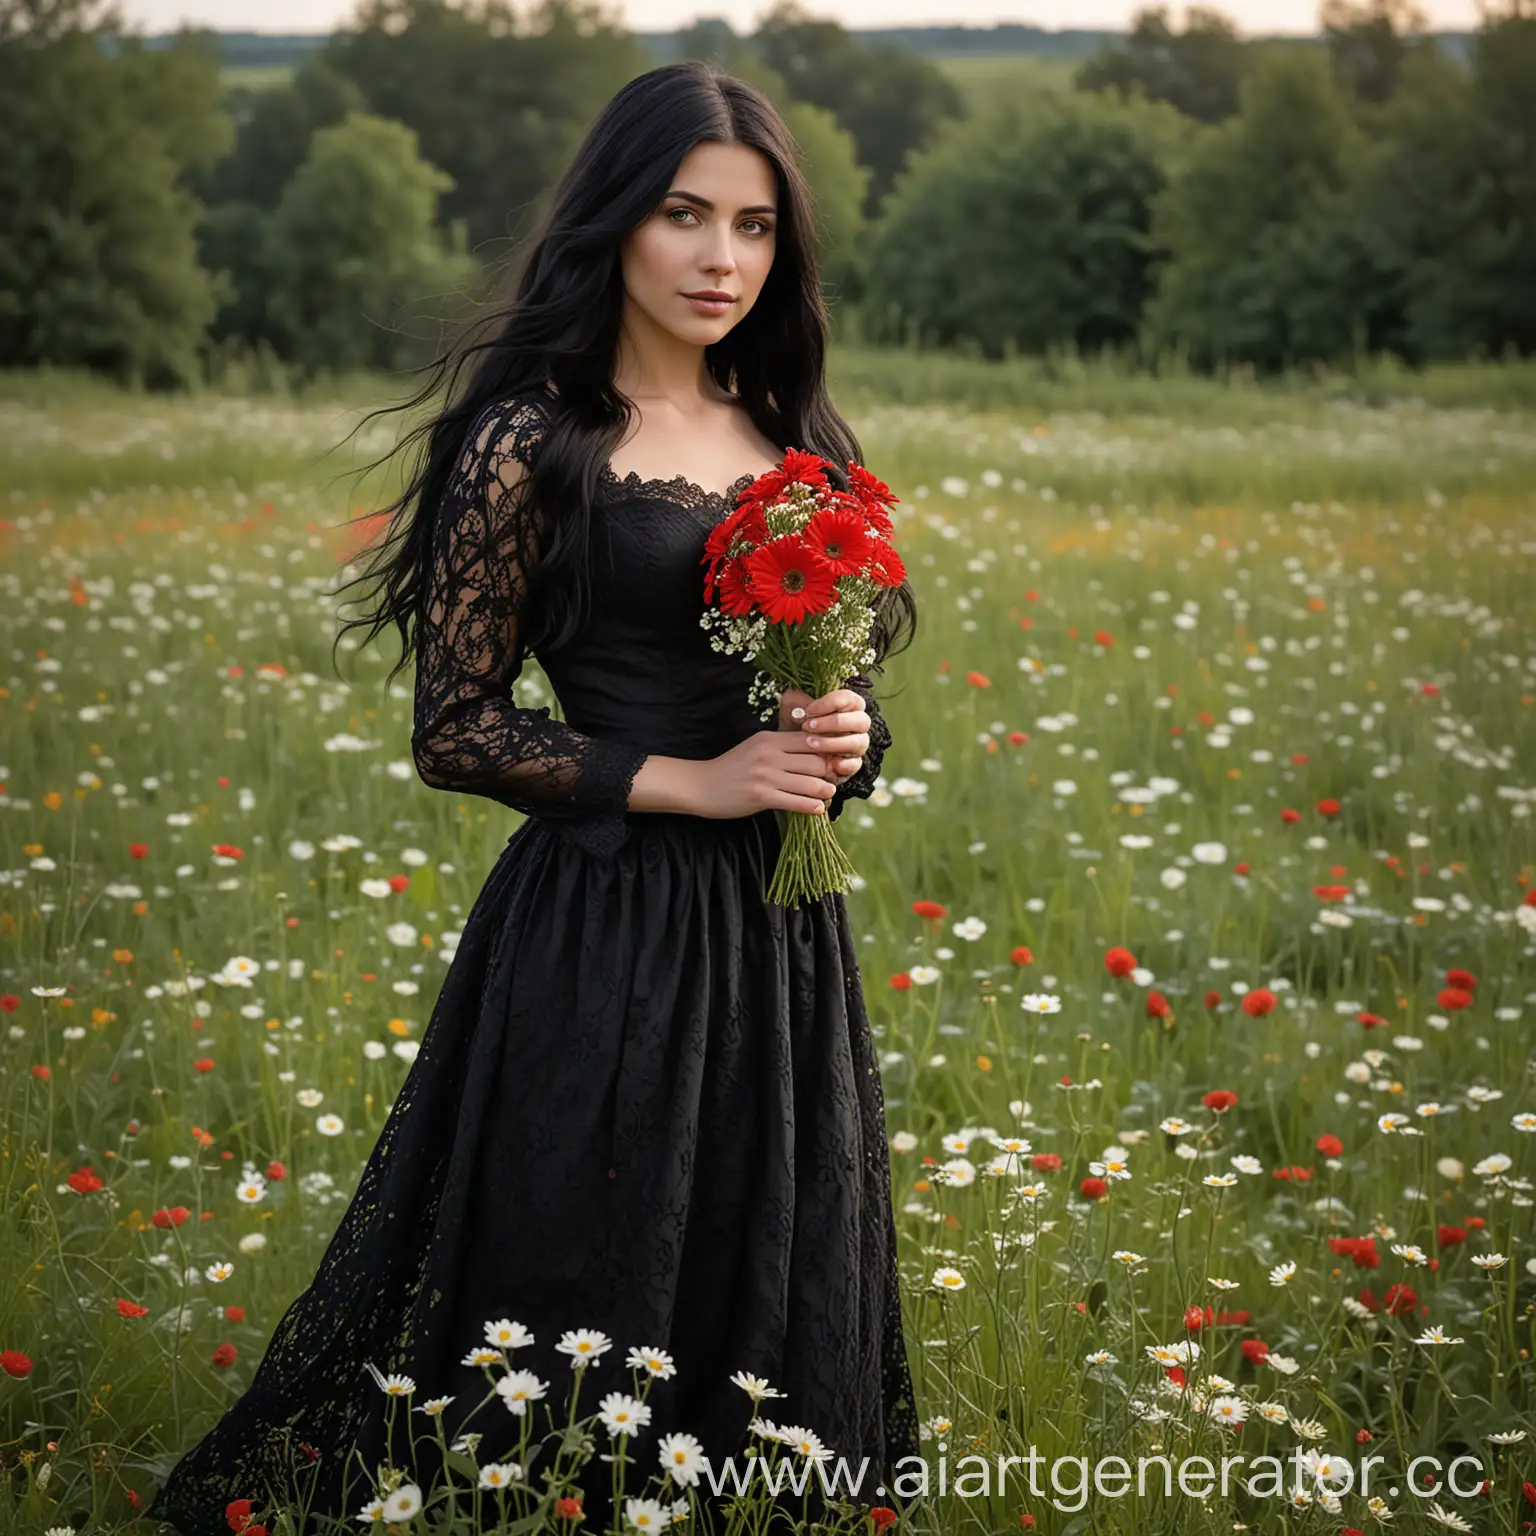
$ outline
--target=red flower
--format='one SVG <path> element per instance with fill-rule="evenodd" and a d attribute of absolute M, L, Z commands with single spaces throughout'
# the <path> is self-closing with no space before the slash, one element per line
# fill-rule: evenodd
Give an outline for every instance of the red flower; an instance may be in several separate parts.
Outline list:
<path fill-rule="evenodd" d="M 1081 1196 L 1091 1200 L 1103 1199 L 1107 1193 L 1107 1184 L 1103 1179 L 1095 1177 L 1086 1177 L 1081 1182 L 1079 1187 Z"/>
<path fill-rule="evenodd" d="M 919 900 L 912 903 L 911 910 L 920 917 L 935 921 L 942 919 L 946 915 L 947 909 L 943 904 L 929 900 Z"/>
<path fill-rule="evenodd" d="M 1260 987 L 1251 989 L 1243 995 L 1241 1006 L 1244 1012 L 1252 1017 L 1261 1017 L 1266 1015 L 1277 1006 L 1277 997 L 1267 988 Z"/>
<path fill-rule="evenodd" d="M 99 1191 L 105 1187 L 104 1181 L 91 1165 L 85 1165 L 70 1174 L 67 1180 L 69 1187 L 77 1193 L 85 1195 Z"/>
<path fill-rule="evenodd" d="M 1536 1507 L 1536 1484 L 1529 1482 L 1522 1482 L 1522 1496 L 1525 1502 L 1532 1507 Z"/>
<path fill-rule="evenodd" d="M 1447 985 L 1470 992 L 1474 990 L 1477 984 L 1477 978 L 1469 972 L 1461 968 L 1452 968 L 1447 971 L 1446 979 Z"/>
<path fill-rule="evenodd" d="M 140 842 L 130 842 L 129 847 L 129 856 L 140 861 L 148 856 L 149 848 L 147 844 Z"/>
<path fill-rule="evenodd" d="M 1213 1090 L 1202 1097 L 1202 1104 L 1213 1112 L 1219 1114 L 1224 1113 L 1238 1103 L 1238 1096 L 1230 1090 Z"/>
<path fill-rule="evenodd" d="M 1233 871 L 1237 876 L 1246 877 L 1250 872 L 1251 865 L 1245 860 L 1234 865 Z"/>
<path fill-rule="evenodd" d="M 1448 987 L 1438 992 L 1436 1000 L 1439 1005 L 1449 1011 L 1464 1009 L 1472 1005 L 1474 997 L 1471 991 L 1456 987 Z"/>
<path fill-rule="evenodd" d="M 1336 1255 L 1351 1258 L 1357 1267 L 1372 1269 L 1380 1267 L 1380 1258 L 1376 1249 L 1374 1236 L 1367 1235 L 1363 1237 L 1333 1237 L 1329 1239 L 1330 1250 Z"/>
<path fill-rule="evenodd" d="M 34 1064 L 31 1068 L 31 1075 L 36 1079 L 40 1081 L 47 1081 L 51 1080 L 51 1070 L 49 1066 L 45 1064 Z"/>
<path fill-rule="evenodd" d="M 216 843 L 211 845 L 213 853 L 217 856 L 230 858 L 238 860 L 243 858 L 243 851 L 237 846 L 228 844 Z"/>
<path fill-rule="evenodd" d="M 1110 974 L 1116 977 L 1126 977 L 1138 964 L 1133 954 L 1127 949 L 1121 946 L 1114 946 L 1107 951 L 1105 957 L 1105 965 Z"/>
<path fill-rule="evenodd" d="M 189 1219 L 190 1213 L 186 1207 L 182 1206 L 171 1208 L 162 1208 L 152 1214 L 152 1222 L 158 1228 L 167 1229 L 179 1226 Z"/>
<path fill-rule="evenodd" d="M 238 1499 L 226 1504 L 225 1517 L 230 1529 L 236 1532 L 244 1530 L 250 1524 L 252 1508 L 252 1501 L 248 1499 Z"/>
<path fill-rule="evenodd" d="M 123 1298 L 117 1298 L 116 1305 L 119 1316 L 128 1319 L 135 1319 L 147 1315 L 149 1309 L 145 1306 Z"/>
<path fill-rule="evenodd" d="M 1249 1363 L 1256 1364 L 1262 1363 L 1267 1357 L 1269 1353 L 1269 1347 L 1265 1341 L 1258 1339 L 1248 1339 L 1242 1341 L 1240 1348 L 1244 1357 Z"/>
<path fill-rule="evenodd" d="M 200 1058 L 194 1062 L 194 1069 L 200 1073 L 206 1074 L 212 1072 L 215 1068 L 216 1063 L 214 1059 L 210 1057 Z"/>
<path fill-rule="evenodd" d="M 1287 1181 L 1306 1182 L 1312 1178 L 1312 1170 L 1298 1165 L 1290 1165 L 1276 1168 L 1272 1173 L 1275 1178 Z"/>
<path fill-rule="evenodd" d="M 1186 1309 L 1184 1316 L 1184 1325 L 1187 1331 L 1198 1331 L 1214 1322 L 1214 1310 L 1208 1306 L 1203 1309 L 1198 1305 L 1192 1305 Z"/>
<path fill-rule="evenodd" d="M 1331 817 L 1339 814 L 1341 808 L 1340 803 L 1337 799 L 1329 798 L 1324 798 L 1317 803 L 1317 811 L 1322 815 Z"/>
<path fill-rule="evenodd" d="M 1011 950 L 1010 958 L 1013 963 L 1020 966 L 1026 966 L 1034 962 L 1031 950 L 1026 946 L 1020 945 Z"/>
<path fill-rule="evenodd" d="M 211 1359 L 213 1365 L 218 1368 L 226 1368 L 233 1364 L 238 1354 L 237 1348 L 232 1344 L 225 1342 L 218 1345 L 213 1352 Z"/>
<path fill-rule="evenodd" d="M 826 610 L 837 597 L 835 572 L 814 549 L 797 536 L 779 538 L 747 555 L 743 559 L 747 582 L 765 617 L 772 623 L 799 623 Z"/>
<path fill-rule="evenodd" d="M 1213 989 L 1206 992 L 1203 999 L 1204 1007 L 1208 1010 L 1213 1010 L 1221 1004 L 1222 996 L 1218 990 Z"/>
<path fill-rule="evenodd" d="M 555 1512 L 558 1517 L 568 1519 L 579 1519 L 582 1514 L 582 1507 L 579 1499 L 571 1496 L 563 1496 L 556 1501 Z"/>
<path fill-rule="evenodd" d="M 1297 810 L 1286 808 L 1281 811 L 1282 821 L 1287 824 L 1295 824 L 1301 820 L 1301 815 Z"/>
<path fill-rule="evenodd" d="M 840 506 L 819 509 L 811 518 L 802 534 L 803 541 L 818 554 L 836 576 L 861 573 L 873 550 L 873 540 L 861 511 Z"/>
<path fill-rule="evenodd" d="M 34 1367 L 31 1359 L 21 1351 L 13 1350 L 0 1351 L 0 1369 L 14 1379 L 25 1379 L 32 1371 Z"/>
<path fill-rule="evenodd" d="M 1443 1248 L 1455 1246 L 1464 1243 L 1467 1239 L 1467 1233 L 1464 1227 L 1441 1224 L 1438 1228 L 1437 1235 L 1438 1247 Z"/>
<path fill-rule="evenodd" d="M 1320 1136 L 1315 1144 L 1315 1148 L 1318 1152 L 1326 1157 L 1337 1157 L 1343 1153 L 1344 1149 L 1343 1143 L 1338 1137 L 1331 1134 L 1325 1134 Z"/>
<path fill-rule="evenodd" d="M 1388 1021 L 1384 1018 L 1368 1011 L 1362 1011 L 1357 1016 L 1357 1022 L 1364 1028 L 1384 1027 Z"/>
<path fill-rule="evenodd" d="M 966 673 L 966 682 L 975 688 L 986 688 L 991 686 L 991 679 L 979 671 L 971 670 Z"/>
<path fill-rule="evenodd" d="M 1172 1010 L 1167 1000 L 1161 993 L 1154 989 L 1149 989 L 1146 1007 L 1147 1016 L 1151 1018 L 1166 1018 L 1171 1016 Z"/>
<path fill-rule="evenodd" d="M 1062 1166 L 1062 1159 L 1059 1154 L 1052 1152 L 1045 1152 L 1032 1155 L 1031 1160 L 1031 1166 L 1035 1171 L 1050 1172 L 1059 1171 Z"/>
<path fill-rule="evenodd" d="M 890 981 L 890 985 L 893 990 L 910 990 L 913 984 L 910 974 L 906 972 L 893 974 Z"/>
<path fill-rule="evenodd" d="M 1182 1367 L 1175 1365 L 1164 1369 L 1165 1378 L 1177 1386 L 1182 1387 L 1187 1384 L 1187 1377 Z"/>
<path fill-rule="evenodd" d="M 233 1305 L 224 1307 L 224 1317 L 229 1322 L 237 1324 L 242 1323 L 245 1319 L 246 1314 L 243 1307 Z"/>
<path fill-rule="evenodd" d="M 0 1011 L 9 1013 L 17 1011 L 20 1007 L 21 999 L 16 994 L 0 994 Z"/>
<path fill-rule="evenodd" d="M 270 1181 L 280 1181 L 286 1178 L 287 1174 L 286 1164 L 275 1159 L 268 1162 L 267 1176 Z"/>
<path fill-rule="evenodd" d="M 403 873 L 398 873 L 388 877 L 388 883 L 393 893 L 400 893 L 407 889 L 410 883 L 410 877 Z"/>
<path fill-rule="evenodd" d="M 1035 1530 L 1037 1524 L 1034 1515 L 1027 1513 L 1021 1513 L 1019 1522 L 1022 1530 Z"/>
<path fill-rule="evenodd" d="M 1354 1437 L 1357 1444 L 1364 1444 L 1371 1443 L 1374 1437 L 1371 1431 L 1366 1428 L 1361 1428 L 1356 1431 Z"/>
<path fill-rule="evenodd" d="M 898 1517 L 895 1510 L 887 1506 L 873 1506 L 868 1513 L 872 1525 L 875 1530 L 882 1530 L 896 1521 Z"/>
<path fill-rule="evenodd" d="M 1386 1309 L 1390 1315 L 1399 1315 L 1416 1311 L 1419 1304 L 1417 1294 L 1413 1288 L 1405 1284 L 1395 1284 L 1388 1287 L 1385 1296 Z"/>

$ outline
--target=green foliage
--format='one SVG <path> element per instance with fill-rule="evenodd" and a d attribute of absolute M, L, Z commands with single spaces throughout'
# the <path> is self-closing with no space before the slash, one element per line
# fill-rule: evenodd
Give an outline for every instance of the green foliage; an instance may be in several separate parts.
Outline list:
<path fill-rule="evenodd" d="M 1242 359 L 1270 369 L 1304 358 L 1346 356 L 1370 328 L 1373 300 L 1370 259 L 1350 218 L 1346 188 L 1364 145 L 1326 59 L 1313 49 L 1269 51 L 1244 84 L 1241 115 L 1204 133 L 1182 175 L 1159 203 L 1154 232 L 1171 257 L 1148 318 L 1153 338 L 1162 344 L 1180 343 L 1201 363 Z"/>
<path fill-rule="evenodd" d="M 894 47 L 870 48 L 833 20 L 812 18 L 796 0 L 780 0 L 761 20 L 751 44 L 765 63 L 783 78 L 794 98 L 826 109 L 852 135 L 860 162 L 871 172 L 863 211 L 873 216 L 911 155 L 932 140 L 942 123 L 961 116 L 964 104 L 954 83 L 929 60 Z"/>
<path fill-rule="evenodd" d="M 1428 21 L 1412 0 L 1325 0 L 1320 11 L 1320 20 L 1337 77 L 1346 90 L 1360 101 L 1380 105 L 1395 96 L 1405 62 L 1417 46 L 1408 35 L 1423 30 Z"/>
<path fill-rule="evenodd" d="M 1526 356 L 1536 349 L 1536 120 L 1527 83 L 1536 75 L 1536 18 L 1508 18 L 1491 26 L 1477 43 L 1470 75 L 1435 53 L 1421 51 L 1405 66 L 1403 87 L 1385 112 L 1383 132 L 1356 190 L 1354 215 L 1400 311 L 1393 344 L 1412 359 L 1498 355 L 1508 347 Z"/>
<path fill-rule="evenodd" d="M 1091 92 L 1113 92 L 1124 98 L 1136 95 L 1167 103 L 1196 120 L 1208 123 L 1220 122 L 1237 112 L 1240 85 L 1248 62 L 1234 23 L 1213 7 L 1189 6 L 1183 32 L 1176 32 L 1170 24 L 1166 5 L 1141 8 L 1125 44 L 1107 47 L 1083 65 L 1076 76 L 1079 89 Z"/>
<path fill-rule="evenodd" d="M 451 178 L 420 158 L 415 134 L 402 124 L 355 112 L 340 125 L 317 132 L 309 156 L 290 182 L 267 227 L 266 265 L 270 280 L 269 316 L 286 354 L 310 370 L 395 366 L 411 343 L 393 324 L 401 308 L 427 293 L 468 283 L 477 269 L 463 251 L 462 229 L 455 228 L 446 243 L 437 230 L 437 199 L 451 188 Z"/>
<path fill-rule="evenodd" d="M 1180 133 L 1165 109 L 1124 107 L 1079 96 L 1058 96 L 1023 106 L 1005 105 L 944 135 L 900 180 L 873 243 L 868 283 L 868 317 L 876 338 L 903 337 L 913 330 L 928 344 L 968 343 L 990 358 L 1011 350 L 1038 351 L 1063 342 L 1086 350 L 1133 341 L 1157 270 L 1158 252 L 1150 236 L 1152 202 L 1165 184 L 1165 162 Z"/>
<path fill-rule="evenodd" d="M 129 39 L 111 53 L 95 31 L 62 24 L 24 32 L 10 18 L 0 32 L 0 194 L 7 215 L 0 225 L 0 364 L 33 365 L 44 361 L 97 368 L 118 378 L 157 385 L 184 382 L 197 375 L 197 348 L 215 309 L 215 283 L 198 263 L 195 233 L 200 208 L 184 178 L 225 151 L 231 130 L 218 104 L 216 66 L 203 43 L 186 38 L 164 51 L 148 52 Z"/>
<path fill-rule="evenodd" d="M 460 7 L 438 0 L 363 0 L 350 29 L 334 35 L 324 54 L 325 62 L 359 88 L 371 113 L 403 123 L 417 134 L 424 158 L 447 172 L 454 184 L 441 203 L 442 222 L 464 221 L 470 246 L 488 257 L 499 253 L 482 246 L 506 239 L 517 216 L 533 209 L 555 181 L 586 126 L 614 93 L 649 64 L 633 36 L 612 26 L 589 0 L 544 0 L 537 14 L 539 30 L 527 31 L 507 0 L 472 0 Z"/>

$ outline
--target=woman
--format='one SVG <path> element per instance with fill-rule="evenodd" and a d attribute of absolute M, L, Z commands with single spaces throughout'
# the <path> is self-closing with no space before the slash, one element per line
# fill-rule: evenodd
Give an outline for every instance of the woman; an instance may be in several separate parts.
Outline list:
<path fill-rule="evenodd" d="M 658 1473 L 661 1436 L 691 1436 L 716 1464 L 741 1451 L 754 1415 L 809 1429 L 862 1480 L 859 1501 L 896 1503 L 890 1477 L 918 1444 L 902 1330 L 880 1080 L 843 896 L 785 910 L 766 901 L 784 811 L 831 814 L 872 789 L 890 735 L 863 677 L 817 700 L 787 692 L 772 730 L 746 704 L 753 664 L 712 650 L 700 625 L 702 542 L 742 488 L 792 445 L 824 454 L 840 477 L 859 447 L 824 393 L 826 319 L 816 278 L 808 196 L 783 120 L 751 86 L 693 62 L 651 71 L 628 84 L 599 116 L 558 187 L 508 307 L 439 364 L 428 397 L 451 366 L 456 402 L 416 430 L 427 445 L 376 558 L 369 638 L 393 622 L 417 663 L 412 751 L 423 781 L 525 812 L 469 915 L 419 1052 L 314 1282 L 282 1318 L 248 1392 L 178 1465 L 150 1511 L 191 1534 L 227 1531 L 226 1502 L 262 1498 L 295 1464 L 312 1509 L 353 1519 L 369 1501 L 368 1472 L 392 1455 L 385 1419 L 437 1397 L 450 1441 L 488 1389 L 475 1351 L 514 1340 L 506 1361 L 546 1386 L 543 1400 L 494 1402 L 470 1419 L 480 1461 L 505 1458 L 529 1412 L 563 1421 L 585 1328 L 612 1341 L 581 1369 L 579 1414 L 636 1385 L 629 1349 L 651 1350 L 650 1417 L 624 1444 L 642 1479 Z M 909 588 L 887 592 L 874 637 L 877 664 L 916 622 Z M 512 684 L 536 651 L 566 718 L 514 703 Z M 594 1456 L 581 1479 L 588 1528 L 606 1522 L 610 1465 Z M 410 1377 L 415 1395 L 392 1405 L 373 1372 Z M 765 1378 L 782 1396 L 754 1402 L 735 1373 Z"/>

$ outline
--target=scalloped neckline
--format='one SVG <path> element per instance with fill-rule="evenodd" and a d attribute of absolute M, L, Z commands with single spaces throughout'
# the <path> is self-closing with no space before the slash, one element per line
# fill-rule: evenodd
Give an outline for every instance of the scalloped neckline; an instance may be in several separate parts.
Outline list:
<path fill-rule="evenodd" d="M 616 489 L 638 492 L 665 491 L 688 489 L 696 492 L 706 500 L 732 503 L 740 491 L 759 477 L 757 472 L 746 472 L 735 480 L 723 491 L 710 490 L 682 474 L 666 477 L 643 477 L 633 470 L 620 477 L 609 464 L 603 464 L 600 478 Z"/>

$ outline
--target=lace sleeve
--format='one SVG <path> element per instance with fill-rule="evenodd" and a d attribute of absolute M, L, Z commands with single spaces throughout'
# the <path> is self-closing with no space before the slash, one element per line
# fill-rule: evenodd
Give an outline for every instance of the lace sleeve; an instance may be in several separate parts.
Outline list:
<path fill-rule="evenodd" d="M 871 718 L 870 741 L 860 771 L 838 786 L 827 810 L 828 819 L 835 820 L 841 813 L 847 800 L 851 798 L 867 798 L 873 790 L 880 773 L 885 750 L 891 745 L 891 733 L 874 697 L 870 680 L 860 676 L 848 679 L 847 686 L 859 693 Z"/>
<path fill-rule="evenodd" d="M 422 781 L 433 788 L 484 796 L 523 813 L 551 819 L 592 853 L 609 854 L 619 846 L 627 832 L 624 814 L 635 775 L 649 754 L 634 746 L 588 736 L 551 717 L 549 707 L 525 708 L 515 703 L 512 688 L 525 659 L 519 623 L 535 558 L 519 493 L 545 420 L 539 404 L 526 400 L 505 402 L 482 413 L 469 432 L 436 518 L 420 617 L 411 744 L 414 763 Z"/>

